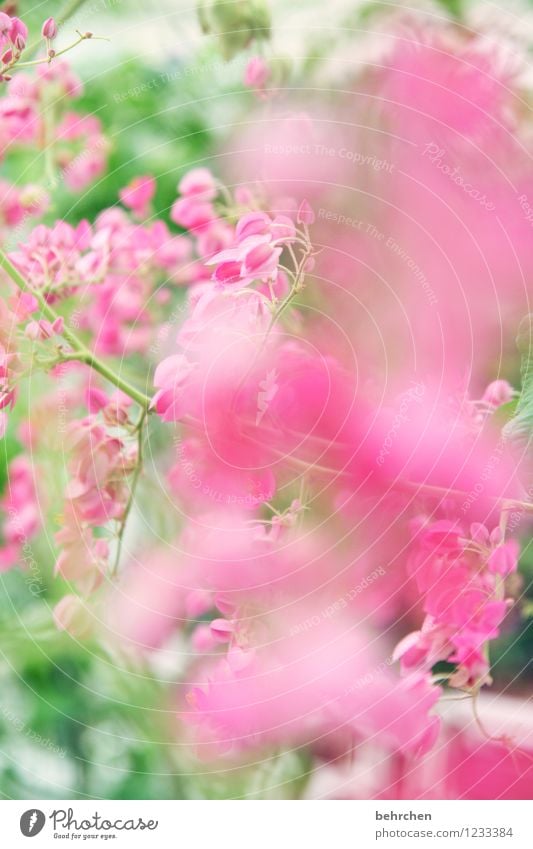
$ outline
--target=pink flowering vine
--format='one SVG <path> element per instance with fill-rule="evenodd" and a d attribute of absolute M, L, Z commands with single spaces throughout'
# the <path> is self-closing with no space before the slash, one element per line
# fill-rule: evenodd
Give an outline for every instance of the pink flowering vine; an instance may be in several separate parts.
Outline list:
<path fill-rule="evenodd" d="M 344 213 L 333 211 L 337 181 L 327 162 L 305 179 L 306 152 L 292 165 L 277 160 L 270 179 L 228 180 L 203 161 L 181 175 L 168 211 L 158 208 L 163 178 L 142 168 L 92 220 L 53 220 L 56 180 L 79 193 L 105 173 L 110 145 L 99 119 L 71 109 L 83 86 L 61 55 L 94 36 L 81 32 L 71 46 L 57 49 L 62 33 L 53 17 L 42 22 L 39 58 L 26 57 L 28 31 L 22 20 L 0 12 L 0 158 L 15 156 L 22 150 L 44 150 L 46 188 L 0 181 L 0 437 L 14 440 L 1 501 L 0 569 L 25 568 L 24 548 L 42 532 L 41 506 L 54 503 L 54 576 L 63 593 L 51 614 L 58 629 L 78 639 L 101 639 L 126 650 L 132 659 L 159 650 L 178 633 L 185 661 L 173 696 L 182 736 L 206 756 L 246 755 L 251 749 L 308 746 L 333 739 L 345 756 L 358 743 L 376 741 L 399 759 L 429 753 L 441 733 L 438 703 L 449 687 L 474 700 L 491 681 L 491 649 L 518 603 L 521 534 L 512 513 L 530 517 L 527 452 L 531 435 L 531 361 L 523 360 L 521 392 L 495 372 L 484 390 L 478 373 L 471 392 L 457 371 L 405 365 L 380 385 L 378 362 L 384 338 L 398 328 L 379 324 L 381 300 L 406 293 L 375 282 L 368 292 L 360 280 L 378 246 L 411 270 L 413 260 L 368 221 L 366 235 L 376 240 L 370 251 L 352 212 L 349 239 L 330 237 Z M 407 92 L 401 80 L 412 71 L 412 56 L 398 47 L 383 65 L 383 90 L 416 105 L 413 148 L 426 136 L 422 115 L 436 106 L 456 130 L 483 134 L 483 117 L 450 108 L 447 93 L 436 105 L 420 77 Z M 138 525 L 151 517 L 156 485 L 168 519 L 169 550 L 128 541 Z M 50 491 L 32 466 L 33 453 L 46 455 L 51 430 L 65 460 Z M 300 147 L 316 128 L 308 115 L 275 122 L 285 150 Z M 25 425 L 15 430 L 11 413 L 35 372 L 45 387 Z M 262 94 L 273 81 L 273 67 L 255 54 L 246 66 L 244 84 Z M 420 45 L 428 79 L 447 78 L 453 57 L 447 48 L 431 59 Z M 240 23 L 243 50 L 266 37 L 268 18 L 256 27 L 245 6 Z M 462 72 L 474 102 L 486 63 L 478 57 Z M 206 26 L 229 55 L 233 50 L 207 3 Z M 327 159 L 356 159 L 355 148 L 326 146 Z M 57 101 L 52 121 L 45 120 L 46 102 Z"/>

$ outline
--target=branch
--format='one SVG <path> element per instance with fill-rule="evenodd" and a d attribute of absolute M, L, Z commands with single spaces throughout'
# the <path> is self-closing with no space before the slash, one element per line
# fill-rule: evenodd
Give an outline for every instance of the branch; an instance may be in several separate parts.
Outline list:
<path fill-rule="evenodd" d="M 89 366 L 122 391 L 148 412 L 151 404 L 151 398 L 130 384 L 114 372 L 97 357 L 91 351 L 69 328 L 64 327 L 61 334 L 73 350 L 70 352 L 60 353 L 60 362 L 77 361 Z M 38 301 L 43 315 L 53 323 L 59 316 L 46 300 L 41 292 L 32 288 L 11 261 L 2 249 L 0 249 L 0 268 L 2 268 L 21 291 L 32 295 Z"/>

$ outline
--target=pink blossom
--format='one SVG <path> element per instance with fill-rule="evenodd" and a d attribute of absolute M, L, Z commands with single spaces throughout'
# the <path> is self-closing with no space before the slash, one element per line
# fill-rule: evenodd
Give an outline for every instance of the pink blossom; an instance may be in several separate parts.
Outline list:
<path fill-rule="evenodd" d="M 497 407 L 512 400 L 514 393 L 512 386 L 505 380 L 499 380 L 491 382 L 487 387 L 483 395 L 482 400 L 492 407 Z"/>
<path fill-rule="evenodd" d="M 44 340 L 52 338 L 55 335 L 61 335 L 63 328 L 64 322 L 62 317 L 59 317 L 52 322 L 45 319 L 31 322 L 26 326 L 25 335 L 32 340 Z"/>
<path fill-rule="evenodd" d="M 96 539 L 93 535 L 91 528 L 81 524 L 77 514 L 67 502 L 63 515 L 63 527 L 56 535 L 56 540 L 61 548 L 55 566 L 55 573 L 70 582 L 74 582 L 82 592 L 88 594 L 98 587 L 103 579 L 109 553 L 107 542 L 103 539 Z"/>
<path fill-rule="evenodd" d="M 128 492 L 125 479 L 134 466 L 135 456 L 118 437 L 109 435 L 104 428 L 95 419 L 89 418 L 79 422 L 74 422 L 70 428 L 69 439 L 73 451 L 73 455 L 70 466 L 72 475 L 66 493 L 73 510 L 80 520 L 98 524 L 121 515 L 127 502 Z"/>
<path fill-rule="evenodd" d="M 472 525 L 473 534 L 470 542 L 460 526 L 441 520 L 418 532 L 416 539 L 419 547 L 411 559 L 411 568 L 422 596 L 426 617 L 421 631 L 408 635 L 396 648 L 395 657 L 400 658 L 404 669 L 420 668 L 429 669 L 439 660 L 447 660 L 458 665 L 450 682 L 456 686 L 469 686 L 489 680 L 489 667 L 483 648 L 488 641 L 498 636 L 508 605 L 501 595 L 495 575 L 507 576 L 516 569 L 519 547 L 513 539 L 501 544 L 501 533 L 490 533 L 479 523 Z M 477 550 L 477 555 L 472 555 L 472 549 Z"/>
<path fill-rule="evenodd" d="M 421 753 L 431 747 L 438 733 L 439 721 L 429 713 L 440 693 L 423 678 L 403 682 L 396 680 L 389 671 L 375 671 L 378 665 L 363 631 L 345 631 L 337 620 L 325 621 L 305 634 L 285 638 L 282 623 L 273 617 L 268 626 L 273 639 L 268 644 L 249 647 L 244 651 L 235 645 L 220 661 L 205 667 L 205 685 L 195 687 L 188 695 L 189 710 L 183 709 L 182 717 L 197 728 L 200 746 L 215 742 L 219 752 L 230 748 L 241 749 L 268 743 L 272 745 L 303 744 L 314 737 L 348 725 L 359 738 L 371 738 L 375 735 L 393 749 Z M 293 608 L 293 616 L 307 618 L 305 608 Z"/>
<path fill-rule="evenodd" d="M 217 254 L 209 260 L 207 264 L 216 266 L 213 276 L 214 282 L 226 285 L 238 284 L 241 288 L 256 278 L 263 280 L 274 277 L 278 269 L 278 264 L 282 249 L 274 244 L 269 235 L 254 235 L 244 238 L 236 247 L 226 249 Z"/>
<path fill-rule="evenodd" d="M 7 227 L 14 227 L 22 221 L 25 211 L 20 198 L 20 193 L 15 187 L 10 185 L 4 181 L 0 179 L 0 231 Z"/>
<path fill-rule="evenodd" d="M 193 193 L 189 196 L 185 196 L 175 202 L 172 207 L 170 216 L 173 221 L 184 228 L 193 232 L 200 232 L 213 222 L 216 218 L 213 206 L 210 201 L 201 199 L 200 196 Z"/>
<path fill-rule="evenodd" d="M 490 571 L 505 577 L 515 572 L 517 568 L 519 555 L 520 551 L 520 547 L 516 540 L 511 539 L 501 545 L 496 546 L 493 550 L 488 560 L 488 567 Z"/>
<path fill-rule="evenodd" d="M 142 219 L 146 218 L 149 214 L 151 202 L 154 196 L 156 186 L 154 178 L 150 176 L 141 176 L 133 179 L 128 186 L 120 190 L 119 195 L 121 200 L 124 205 L 131 209 L 137 218 Z"/>
<path fill-rule="evenodd" d="M 274 478 L 270 451 L 254 431 L 254 421 L 256 416 L 258 385 L 264 374 L 264 360 L 259 347 L 260 331 L 266 329 L 268 318 L 261 300 L 255 292 L 236 299 L 227 298 L 222 294 L 207 294 L 199 300 L 190 319 L 180 333 L 185 352 L 166 359 L 158 367 L 155 378 L 158 390 L 153 403 L 159 413 L 167 422 L 190 418 L 197 424 L 180 444 L 178 462 L 172 472 L 172 485 L 195 499 L 224 503 L 233 499 L 253 507 L 270 498 L 274 488 Z"/>
<path fill-rule="evenodd" d="M 15 566 L 21 554 L 22 548 L 37 534 L 41 525 L 40 511 L 34 481 L 34 471 L 28 460 L 24 456 L 19 456 L 10 463 L 8 470 L 8 480 L 5 493 L 0 501 L 0 506 L 5 516 L 2 527 L 2 534 L 4 542 L 0 556 L 0 570 L 4 570 Z"/>
<path fill-rule="evenodd" d="M 56 37 L 58 30 L 57 24 L 54 18 L 50 17 L 43 22 L 41 31 L 42 37 L 48 40 L 52 40 Z"/>
<path fill-rule="evenodd" d="M 264 59 L 259 56 L 254 56 L 247 63 L 244 74 L 244 85 L 247 87 L 259 90 L 264 88 L 270 76 L 270 68 Z"/>
<path fill-rule="evenodd" d="M 186 173 L 178 185 L 178 192 L 184 197 L 189 198 L 194 197 L 204 202 L 213 200 L 217 193 L 216 181 L 211 172 L 206 168 L 196 168 Z"/>
<path fill-rule="evenodd" d="M 217 643 L 226 643 L 230 641 L 235 629 L 235 627 L 233 623 L 225 619 L 213 619 L 210 624 L 210 629 L 214 638 Z"/>
<path fill-rule="evenodd" d="M 314 223 L 315 219 L 315 215 L 313 210 L 311 206 L 308 201 L 304 199 L 301 203 L 298 210 L 297 217 L 297 222 L 301 224 L 310 225 Z"/>
<path fill-rule="evenodd" d="M 148 651 L 162 646 L 173 633 L 186 625 L 188 620 L 186 609 L 187 589 L 187 578 L 176 567 L 176 557 L 167 549 L 158 548 L 151 550 L 143 550 L 131 561 L 124 565 L 124 580 L 121 585 L 114 588 L 107 601 L 104 616 L 109 634 L 114 641 L 125 642 L 141 651 Z"/>
<path fill-rule="evenodd" d="M 235 230 L 235 235 L 237 242 L 241 242 L 250 236 L 265 235 L 270 232 L 272 224 L 272 219 L 265 213 L 260 211 L 257 211 L 244 214 L 237 223 Z"/>
<path fill-rule="evenodd" d="M 40 90 L 45 87 L 50 95 L 54 90 L 57 97 L 62 96 L 73 99 L 79 97 L 83 91 L 83 86 L 81 80 L 73 71 L 67 61 L 61 60 L 40 65 L 37 70 Z M 71 135 L 73 131 L 72 124 L 77 120 L 92 127 L 101 126 L 99 121 L 88 116 L 84 119 L 68 112 L 62 124 L 61 134 L 66 133 L 66 128 L 70 127 Z"/>
<path fill-rule="evenodd" d="M 15 45 L 19 51 L 23 49 L 26 43 L 28 35 L 28 31 L 26 26 L 19 18 L 10 16 L 0 11 L 0 50 L 4 49 L 5 45 L 10 44 Z"/>

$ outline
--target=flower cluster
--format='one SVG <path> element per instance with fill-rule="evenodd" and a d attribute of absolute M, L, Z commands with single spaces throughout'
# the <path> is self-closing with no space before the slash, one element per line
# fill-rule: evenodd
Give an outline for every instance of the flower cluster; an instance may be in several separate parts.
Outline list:
<path fill-rule="evenodd" d="M 37 187 L 29 185 L 20 190 L 4 180 L 0 180 L 0 243 L 3 239 L 3 236 L 19 226 L 32 217 L 40 217 L 45 211 L 48 205 L 48 195 Z"/>
<path fill-rule="evenodd" d="M 9 79 L 10 71 L 19 60 L 26 45 L 28 34 L 28 30 L 25 24 L 17 17 L 12 17 L 0 11 L 0 81 Z"/>
<path fill-rule="evenodd" d="M 0 438 L 4 435 L 7 425 L 6 410 L 12 407 L 16 398 L 16 386 L 17 376 L 20 369 L 20 359 L 18 354 L 15 336 L 18 324 L 18 316 L 1 300 L 0 305 Z"/>
<path fill-rule="evenodd" d="M 46 151 L 47 190 L 0 181 L 0 437 L 21 383 L 36 370 L 43 383 L 19 437 L 32 456 L 65 456 L 54 572 L 70 589 L 55 607 L 56 626 L 81 638 L 95 631 L 93 612 L 103 624 L 98 636 L 134 652 L 155 652 L 179 633 L 184 659 L 176 699 L 186 737 L 204 754 L 301 745 L 317 752 L 325 739 L 346 756 L 357 742 L 377 740 L 381 747 L 405 757 L 427 753 L 435 743 L 441 724 L 435 710 L 444 685 L 475 695 L 491 681 L 489 646 L 502 632 L 515 588 L 519 546 L 508 516 L 515 505 L 530 511 L 521 483 L 521 458 L 505 442 L 504 426 L 524 400 L 513 403 L 517 392 L 500 376 L 472 399 L 462 377 L 465 364 L 437 367 L 429 354 L 443 336 L 455 337 L 448 301 L 428 318 L 419 306 L 422 274 L 399 237 L 409 243 L 410 224 L 427 216 L 397 216 L 398 238 L 335 211 L 347 164 L 373 159 L 371 179 L 378 179 L 377 158 L 337 139 L 314 157 L 313 123 L 306 115 L 274 122 L 282 155 L 271 154 L 264 183 L 239 160 L 239 185 L 233 189 L 205 166 L 182 174 L 168 217 L 159 212 L 160 185 L 144 168 L 92 220 L 53 220 L 55 180 L 79 193 L 104 171 L 110 144 L 95 116 L 78 114 L 69 108 L 82 86 L 56 49 L 57 23 L 50 18 L 42 26 L 46 57 L 23 73 L 27 30 L 18 19 L 0 13 L 3 97 L 0 99 L 0 156 L 20 153 L 20 147 Z M 456 109 L 448 95 L 428 97 L 426 82 L 448 78 L 457 57 L 447 48 L 436 59 L 421 45 L 427 76 L 406 92 L 403 79 L 413 57 L 399 46 L 374 82 L 399 101 L 421 105 L 417 119 L 394 139 L 413 134 L 430 186 L 450 178 L 422 152 L 426 113 L 440 106 L 442 124 L 485 138 L 486 115 Z M 39 497 L 26 454 L 8 464 L 2 526 L 1 570 L 24 561 L 24 546 L 40 530 Z M 200 3 L 206 31 L 215 34 L 228 57 L 268 36 L 269 16 L 262 3 Z M 171 543 L 164 551 L 143 540 L 141 551 L 126 551 L 127 531 L 138 492 L 156 483 L 164 495 L 154 505 L 151 497 L 139 503 L 160 513 Z M 264 97 L 279 83 L 275 64 L 256 55 L 247 64 L 244 83 Z M 396 264 L 392 294 L 364 277 L 375 255 Z M 488 66 L 479 58 L 460 77 L 472 94 Z M 401 357 L 405 298 L 409 345 L 413 339 L 424 349 L 418 357 Z M 406 195 L 402 178 L 414 169 L 396 167 L 388 171 L 387 190 Z M 479 369 L 471 385 L 485 385 L 486 371 Z M 146 468 L 143 449 L 150 437 L 151 468 Z M 523 367 L 524 383 L 531 378 L 531 361 Z"/>
<path fill-rule="evenodd" d="M 80 97 L 83 91 L 82 83 L 64 59 L 55 59 L 52 63 L 39 64 L 30 72 L 18 72 L 7 85 L 4 95 L 0 100 L 0 159 L 23 149 L 40 150 L 44 138 L 47 148 L 48 169 L 54 169 L 54 175 L 47 173 L 47 181 L 52 189 L 61 178 L 71 191 L 81 191 L 93 182 L 105 171 L 110 145 L 103 132 L 100 120 L 95 116 L 75 113 L 70 107 L 70 102 Z"/>
<path fill-rule="evenodd" d="M 519 550 L 517 542 L 512 539 L 505 541 L 500 527 L 495 527 L 490 533 L 483 524 L 473 523 L 468 532 L 458 523 L 446 519 L 427 523 L 423 521 L 415 535 L 415 550 L 410 561 L 410 569 L 422 598 L 426 617 L 420 631 L 407 635 L 396 648 L 396 657 L 401 658 L 403 670 L 418 668 L 429 670 L 440 660 L 456 664 L 456 669 L 449 679 L 452 686 L 463 688 L 476 688 L 490 681 L 487 644 L 499 634 L 501 625 L 512 601 L 505 598 L 505 579 L 517 570 Z"/>
<path fill-rule="evenodd" d="M 197 500 L 219 503 L 235 502 L 253 507 L 270 500 L 275 490 L 275 456 L 280 441 L 277 423 L 283 416 L 288 417 L 287 381 L 289 366 L 305 371 L 315 367 L 304 347 L 283 337 L 273 322 L 276 316 L 303 287 L 307 261 L 312 251 L 306 232 L 298 230 L 294 220 L 284 215 L 271 216 L 259 210 L 242 214 L 234 227 L 211 215 L 205 217 L 197 241 L 209 238 L 215 227 L 218 235 L 223 230 L 228 246 L 213 254 L 209 251 L 202 267 L 211 278 L 197 283 L 190 289 L 191 312 L 179 330 L 180 352 L 164 359 L 155 370 L 154 381 L 158 391 L 152 404 L 164 421 L 186 422 L 186 435 L 181 439 L 178 462 L 171 472 L 172 489 Z M 182 225 L 199 205 L 211 204 L 215 182 L 208 173 L 195 171 L 185 177 L 179 186 L 183 197 L 176 205 Z M 283 249 L 290 249 L 296 262 L 292 270 L 284 270 L 280 263 Z M 280 373 L 286 390 L 278 393 L 276 377 Z M 193 230 L 198 229 L 197 216 L 193 214 Z"/>
<path fill-rule="evenodd" d="M 34 481 L 34 471 L 27 457 L 19 456 L 9 464 L 6 492 L 0 501 L 0 506 L 5 516 L 1 529 L 3 540 L 3 544 L 0 551 L 0 572 L 11 568 L 19 562 L 26 560 L 28 555 L 26 550 L 30 540 L 36 535 L 41 525 L 41 518 Z"/>
<path fill-rule="evenodd" d="M 81 33 L 77 31 L 77 41 L 58 52 L 51 46 L 58 33 L 58 25 L 54 18 L 50 17 L 43 22 L 41 29 L 41 36 L 45 43 L 46 49 L 46 55 L 40 59 L 29 61 L 24 61 L 24 52 L 27 46 L 28 36 L 28 29 L 25 23 L 17 17 L 0 12 L 0 81 L 11 81 L 13 70 L 18 70 L 22 67 L 50 65 L 56 57 L 69 51 L 85 40 L 93 37 L 92 32 Z"/>
<path fill-rule="evenodd" d="M 305 342 L 295 299 L 304 291 L 314 266 L 310 230 L 315 216 L 307 200 L 288 202 L 284 214 L 266 210 L 241 188 L 235 199 L 203 168 L 184 176 L 171 217 L 191 234 L 202 268 L 189 293 L 190 310 L 177 335 L 179 351 L 163 359 L 155 371 L 153 407 L 163 420 L 178 426 L 177 459 L 168 476 L 171 492 L 193 516 L 179 546 L 192 544 L 193 552 L 181 569 L 190 594 L 179 591 L 164 606 L 178 617 L 214 616 L 193 629 L 190 639 L 197 652 L 223 655 L 218 661 L 205 660 L 205 687 L 193 690 L 183 716 L 197 728 L 201 745 L 243 745 L 295 741 L 342 726 L 364 735 L 378 733 L 394 747 L 423 750 L 431 746 L 439 727 L 431 709 L 440 692 L 431 670 L 442 659 L 457 664 L 451 683 L 473 691 L 490 681 L 486 644 L 497 636 L 509 604 L 504 595 L 505 576 L 516 568 L 518 544 L 486 531 L 482 521 L 493 522 L 494 503 L 513 489 L 509 458 L 499 458 L 487 476 L 486 463 L 497 448 L 490 430 L 492 413 L 515 394 L 506 380 L 493 381 L 478 403 L 456 393 L 443 400 L 429 384 L 415 396 L 407 430 L 399 441 L 392 438 L 398 426 L 394 400 L 377 408 L 369 395 L 354 394 L 354 378 L 346 363 L 331 354 L 318 327 L 306 323 Z M 282 491 L 292 492 L 300 477 L 347 518 L 364 497 L 367 505 L 392 487 L 399 495 L 387 502 L 388 536 L 394 540 L 401 518 L 431 492 L 447 494 L 456 510 L 455 489 L 468 493 L 482 475 L 485 484 L 465 511 L 471 515 L 472 536 L 444 518 L 419 530 L 421 554 L 411 563 L 426 618 L 422 631 L 403 640 L 394 656 L 401 659 L 406 685 L 395 682 L 391 670 L 371 675 L 372 688 L 348 685 L 378 661 L 343 643 L 345 607 L 355 623 L 367 605 L 349 605 L 349 591 L 332 575 L 349 573 L 353 585 L 364 577 L 346 563 L 364 563 L 362 538 L 330 559 L 326 591 L 317 541 L 303 554 L 294 539 L 308 504 L 299 497 L 277 507 Z M 327 644 L 330 652 L 315 668 L 343 670 L 344 689 L 334 676 L 306 695 L 306 657 Z M 402 706 L 403 724 L 389 735 L 378 711 L 369 716 L 366 709 L 383 701 L 385 717 L 389 696 Z M 139 629 L 150 646 L 166 632 L 156 618 Z M 217 527 L 217 545 L 198 539 L 198 512 L 207 511 L 202 527 Z M 341 610 L 336 620 L 315 613 L 335 587 L 331 609 Z M 363 537 L 380 526 L 372 510 L 360 527 Z M 253 697 L 262 680 L 271 683 L 271 699 Z M 308 626 L 283 629 L 291 613 Z M 221 528 L 234 530 L 231 543 L 221 540 Z M 342 664 L 355 653 L 359 661 L 350 669 Z M 437 498 L 436 515 L 451 508 Z M 287 618 L 272 614 L 283 603 Z"/>
<path fill-rule="evenodd" d="M 75 585 L 82 594 L 88 594 L 99 586 L 107 570 L 110 547 L 105 537 L 95 535 L 95 530 L 114 522 L 119 528 L 128 506 L 130 489 L 128 481 L 137 464 L 137 442 L 131 438 L 132 426 L 128 414 L 129 400 L 121 395 L 109 398 L 101 390 L 91 389 L 88 401 L 93 413 L 81 420 L 72 422 L 69 427 L 68 440 L 70 453 L 68 482 L 62 520 L 63 526 L 55 536 L 61 550 L 55 567 L 56 573 Z"/>
<path fill-rule="evenodd" d="M 33 287 L 44 294 L 50 303 L 77 295 L 81 307 L 78 325 L 93 334 L 96 350 L 110 354 L 122 355 L 126 351 L 145 350 L 153 333 L 154 322 L 146 305 L 154 294 L 153 309 L 165 301 L 165 289 L 188 282 L 192 273 L 190 258 L 191 246 L 187 237 L 171 233 L 165 223 L 160 220 L 144 225 L 133 221 L 125 211 L 115 207 L 102 212 L 93 226 L 84 220 L 74 227 L 60 220 L 50 227 L 41 224 L 33 230 L 28 239 L 19 245 L 19 249 L 10 253 L 10 259 Z M 129 188 L 125 193 L 131 205 Z"/>

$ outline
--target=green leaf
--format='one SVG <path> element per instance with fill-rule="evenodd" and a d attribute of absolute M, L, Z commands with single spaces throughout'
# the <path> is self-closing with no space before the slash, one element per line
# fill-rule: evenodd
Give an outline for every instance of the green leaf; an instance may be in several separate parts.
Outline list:
<path fill-rule="evenodd" d="M 518 403 L 518 399 L 513 399 L 513 400 L 499 406 L 491 415 L 491 422 L 502 428 L 516 415 Z"/>
<path fill-rule="evenodd" d="M 520 322 L 516 343 L 521 356 L 521 392 L 516 404 L 516 410 L 514 415 L 504 426 L 502 432 L 504 438 L 523 453 L 530 453 L 533 439 L 533 314 L 529 314 Z"/>

